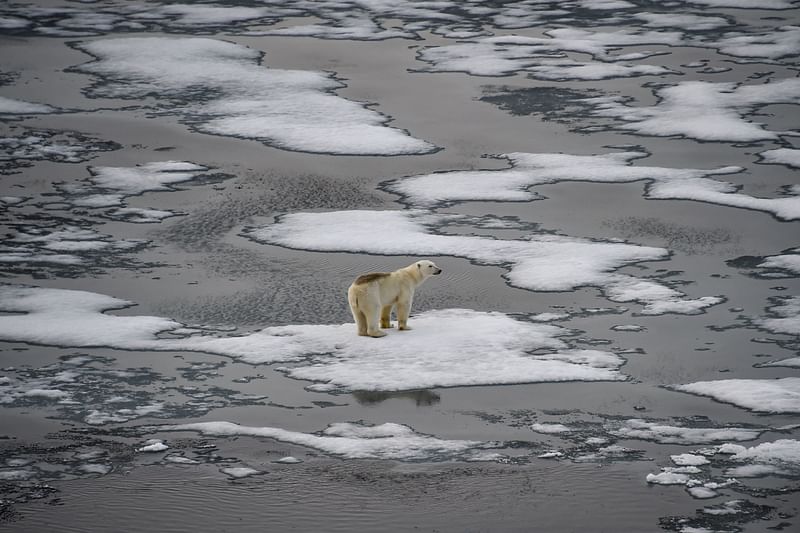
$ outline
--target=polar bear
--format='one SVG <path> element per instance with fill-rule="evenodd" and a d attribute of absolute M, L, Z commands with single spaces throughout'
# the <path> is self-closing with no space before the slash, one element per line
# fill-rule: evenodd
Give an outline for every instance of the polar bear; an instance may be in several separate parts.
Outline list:
<path fill-rule="evenodd" d="M 442 270 L 430 260 L 422 260 L 392 272 L 371 273 L 359 276 L 348 288 L 348 301 L 358 328 L 358 336 L 381 337 L 387 335 L 379 328 L 391 328 L 390 317 L 393 306 L 395 308 L 399 330 L 409 330 L 407 323 L 415 289 L 431 276 L 441 274 Z"/>

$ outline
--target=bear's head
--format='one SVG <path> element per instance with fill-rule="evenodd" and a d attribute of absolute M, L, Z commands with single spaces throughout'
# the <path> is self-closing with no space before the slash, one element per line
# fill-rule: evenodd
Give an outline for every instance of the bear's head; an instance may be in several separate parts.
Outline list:
<path fill-rule="evenodd" d="M 442 269 L 436 266 L 432 261 L 426 260 L 422 260 L 415 263 L 417 268 L 424 278 L 426 278 L 432 275 L 438 275 L 442 273 Z"/>

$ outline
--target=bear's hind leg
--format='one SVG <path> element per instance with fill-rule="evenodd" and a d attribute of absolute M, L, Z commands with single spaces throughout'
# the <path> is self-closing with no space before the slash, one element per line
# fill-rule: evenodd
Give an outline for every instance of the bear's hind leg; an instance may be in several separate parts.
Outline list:
<path fill-rule="evenodd" d="M 388 305 L 383 307 L 381 312 L 380 325 L 381 329 L 387 329 L 392 328 L 390 318 L 393 305 Z"/>
<path fill-rule="evenodd" d="M 354 314 L 357 323 L 358 333 L 359 336 L 367 336 L 367 321 L 364 313 L 359 311 L 355 311 Z"/>
<path fill-rule="evenodd" d="M 379 315 L 380 311 L 377 307 L 373 312 L 369 313 L 365 313 L 367 322 L 367 335 L 376 338 L 386 336 L 387 334 L 379 328 Z"/>

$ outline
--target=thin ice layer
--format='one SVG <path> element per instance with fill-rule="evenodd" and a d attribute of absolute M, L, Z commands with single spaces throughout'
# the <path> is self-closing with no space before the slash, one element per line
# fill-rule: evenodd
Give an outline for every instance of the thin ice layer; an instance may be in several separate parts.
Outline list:
<path fill-rule="evenodd" d="M 431 144 L 411 137 L 401 130 L 385 126 L 388 118 L 360 104 L 337 96 L 332 92 L 344 86 L 330 75 L 321 72 L 265 68 L 260 64 L 262 53 L 237 44 L 206 38 L 143 37 L 99 40 L 77 44 L 78 48 L 96 57 L 95 61 L 79 66 L 78 70 L 101 77 L 105 82 L 90 89 L 91 96 L 136 99 L 154 96 L 165 111 L 177 114 L 188 124 L 202 132 L 255 139 L 282 149 L 321 153 L 361 155 L 390 155 L 430 153 L 436 149 Z"/>
<path fill-rule="evenodd" d="M 603 242 L 562 236 L 534 234 L 522 240 L 504 240 L 464 235 L 445 235 L 433 233 L 431 228 L 457 219 L 420 210 L 392 211 L 362 211 L 295 213 L 281 217 L 273 224 L 248 230 L 245 234 L 257 241 L 297 249 L 394 255 L 462 256 L 478 263 L 506 267 L 510 270 L 505 276 L 512 286 L 541 291 L 567 291 L 583 286 L 596 286 L 601 288 L 609 299 L 618 302 L 640 301 L 644 306 L 643 314 L 679 313 L 684 314 L 697 314 L 707 307 L 722 302 L 720 297 L 707 297 L 691 300 L 680 292 L 659 283 L 614 272 L 620 267 L 639 262 L 663 259 L 667 256 L 666 250 L 617 242 Z M 391 240 L 378 237 L 391 234 Z"/>
<path fill-rule="evenodd" d="M 271 327 L 245 336 L 221 337 L 161 317 L 108 315 L 104 311 L 129 307 L 130 302 L 90 292 L 0 285 L 0 311 L 19 314 L 0 315 L 0 336 L 3 340 L 69 347 L 107 347 L 130 350 L 169 351 L 197 351 L 229 356 L 251 363 L 298 362 L 296 366 L 285 370 L 291 377 L 321 382 L 313 388 L 320 390 L 399 390 L 431 387 L 584 380 L 589 381 L 627 379 L 618 372 L 625 360 L 611 352 L 571 349 L 560 338 L 569 332 L 559 326 L 518 321 L 504 314 L 458 309 L 432 311 L 412 317 L 413 332 L 392 331 L 381 340 L 357 336 L 354 324 L 330 325 L 302 325 Z"/>

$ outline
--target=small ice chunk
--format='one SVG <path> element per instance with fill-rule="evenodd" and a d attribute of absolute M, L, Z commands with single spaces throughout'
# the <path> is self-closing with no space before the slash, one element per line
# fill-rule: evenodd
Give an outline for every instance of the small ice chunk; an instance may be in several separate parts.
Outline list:
<path fill-rule="evenodd" d="M 709 464 L 710 462 L 707 458 L 702 455 L 698 455 L 687 453 L 676 455 L 670 455 L 671 459 L 676 465 L 683 466 L 695 466 Z"/>
<path fill-rule="evenodd" d="M 286 464 L 297 464 L 302 462 L 302 460 L 292 456 L 287 456 L 280 459 L 274 461 L 275 463 Z"/>
<path fill-rule="evenodd" d="M 226 467 L 220 469 L 221 472 L 235 479 L 239 479 L 256 475 L 263 474 L 264 472 L 251 468 L 247 467 Z"/>
<path fill-rule="evenodd" d="M 538 433 L 551 434 L 556 434 L 572 432 L 574 430 L 562 424 L 552 423 L 535 423 L 530 426 L 533 431 Z"/>
<path fill-rule="evenodd" d="M 687 487 L 687 491 L 693 498 L 700 499 L 708 499 L 713 498 L 719 496 L 719 493 L 712 489 L 708 488 L 704 486 L 695 486 L 691 487 Z"/>
<path fill-rule="evenodd" d="M 137 451 L 142 452 L 148 453 L 161 452 L 170 448 L 162 440 L 156 439 L 150 439 L 145 442 L 144 446 L 137 448 Z"/>
<path fill-rule="evenodd" d="M 662 472 L 658 474 L 649 473 L 646 477 L 647 483 L 665 485 L 686 485 L 691 479 L 689 475 L 685 474 L 670 472 Z"/>

